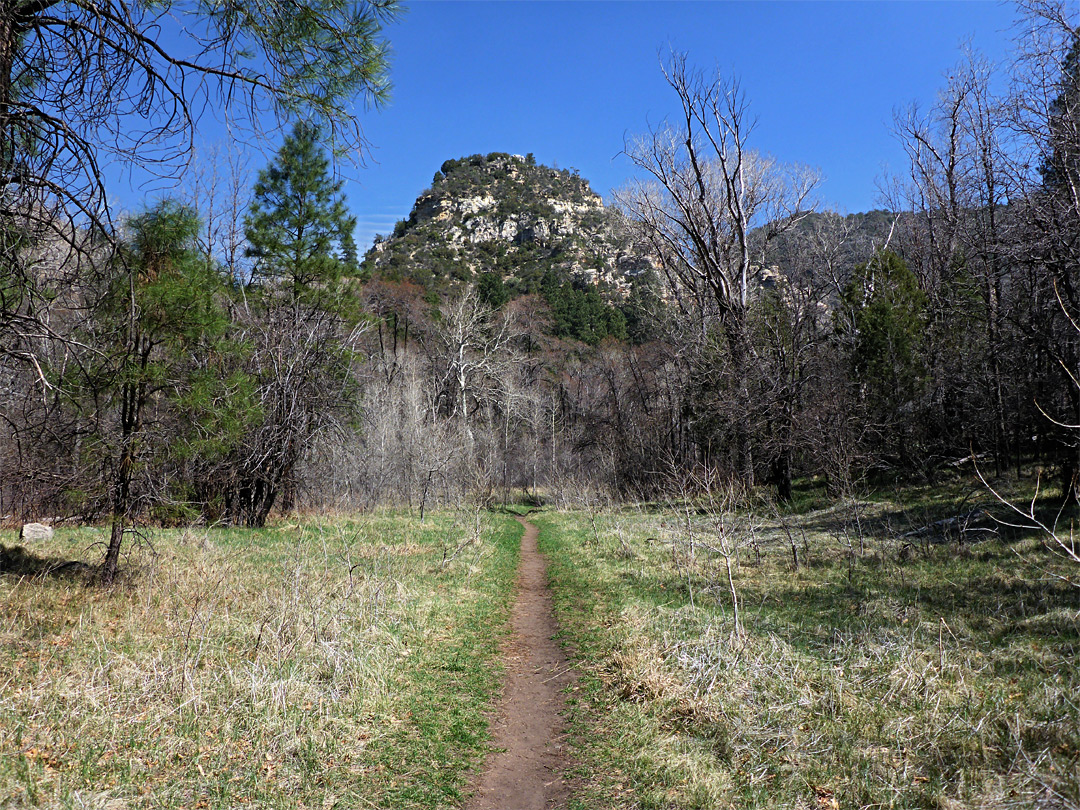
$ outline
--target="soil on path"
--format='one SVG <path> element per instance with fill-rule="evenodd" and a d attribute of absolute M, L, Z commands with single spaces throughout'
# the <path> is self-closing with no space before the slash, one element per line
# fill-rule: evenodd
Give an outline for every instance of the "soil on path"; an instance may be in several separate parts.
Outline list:
<path fill-rule="evenodd" d="M 512 634 L 505 650 L 507 671 L 504 695 L 493 729 L 493 752 L 477 784 L 477 791 L 467 806 L 467 810 L 546 810 L 565 806 L 570 791 L 563 777 L 569 764 L 562 711 L 565 706 L 563 690 L 576 679 L 563 652 L 553 639 L 558 629 L 546 580 L 546 562 L 537 549 L 538 528 L 526 520 L 518 518 L 526 530 L 522 539 L 516 601 L 512 614 Z"/>

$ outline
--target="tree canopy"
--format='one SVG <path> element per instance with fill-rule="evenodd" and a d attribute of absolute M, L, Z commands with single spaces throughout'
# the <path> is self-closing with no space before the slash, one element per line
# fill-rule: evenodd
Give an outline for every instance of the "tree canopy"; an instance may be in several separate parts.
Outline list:
<path fill-rule="evenodd" d="M 388 49 L 380 27 L 398 12 L 394 0 L 317 0 L 301 4 L 276 0 L 206 0 L 149 2 L 24 0 L 0 5 L 0 166 L 8 192 L 31 196 L 37 205 L 81 214 L 84 221 L 100 222 L 108 207 L 102 175 L 103 164 L 113 156 L 170 176 L 180 171 L 192 149 L 195 126 L 206 109 L 225 111 L 236 131 L 259 133 L 265 113 L 276 119 L 303 114 L 323 125 L 328 138 L 345 148 L 364 145 L 363 132 L 351 106 L 359 99 L 378 105 L 388 97 Z"/>
<path fill-rule="evenodd" d="M 381 28 L 399 12 L 396 0 L 314 0 L 302 4 L 280 0 L 103 0 L 13 0 L 0 6 L 0 354 L 39 368 L 48 343 L 71 345 L 50 324 L 58 307 L 72 315 L 93 292 L 91 279 L 121 242 L 119 224 L 113 217 L 106 180 L 110 163 L 169 179 L 179 177 L 190 161 L 200 120 L 208 111 L 228 122 L 230 135 L 237 140 L 258 139 L 288 118 L 311 121 L 333 149 L 362 156 L 367 145 L 355 104 L 379 105 L 388 98 L 388 47 Z"/>
<path fill-rule="evenodd" d="M 278 282 L 290 286 L 294 298 L 336 280 L 347 270 L 356 270 L 356 249 L 353 237 L 355 218 L 348 214 L 340 181 L 331 176 L 328 158 L 318 144 L 318 129 L 309 123 L 298 123 L 286 138 L 273 163 L 259 173 L 251 209 L 245 220 L 245 234 L 250 246 L 247 254 L 255 259 L 252 281 L 258 283 Z"/>

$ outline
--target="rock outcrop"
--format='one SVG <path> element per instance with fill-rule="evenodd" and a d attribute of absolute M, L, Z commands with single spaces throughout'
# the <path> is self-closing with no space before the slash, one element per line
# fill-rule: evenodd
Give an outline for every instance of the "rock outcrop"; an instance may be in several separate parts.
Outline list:
<path fill-rule="evenodd" d="M 378 240 L 364 259 L 367 272 L 392 278 L 407 278 L 436 288 L 488 272 L 495 273 L 519 292 L 533 291 L 545 273 L 554 270 L 564 277 L 599 284 L 614 292 L 629 290 L 629 280 L 649 267 L 630 243 L 628 227 L 618 212 L 604 205 L 602 200 L 576 172 L 537 165 L 531 157 L 494 153 L 445 162 L 435 176 L 431 187 L 419 196 L 408 219 L 398 223 L 392 235 Z"/>

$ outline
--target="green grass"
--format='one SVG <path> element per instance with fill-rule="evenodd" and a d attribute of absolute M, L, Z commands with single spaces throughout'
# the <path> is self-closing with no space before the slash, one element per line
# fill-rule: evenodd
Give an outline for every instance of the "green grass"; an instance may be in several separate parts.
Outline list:
<path fill-rule="evenodd" d="M 441 512 L 424 519 L 392 514 L 285 525 L 262 530 L 200 530 L 155 532 L 152 548 L 135 549 L 127 561 L 127 581 L 110 591 L 86 586 L 77 577 L 0 575 L 0 806 L 95 807 L 458 808 L 488 738 L 485 713 L 492 706 L 499 682 L 499 643 L 505 633 L 521 527 L 509 517 Z M 60 529 L 53 541 L 32 550 L 39 555 L 68 559 L 104 538 L 102 529 Z"/>
<path fill-rule="evenodd" d="M 572 723 L 580 762 L 578 807 L 704 808 L 745 807 L 943 808 L 1080 806 L 1080 597 L 1076 566 L 1055 555 L 1034 536 L 940 543 L 902 537 L 925 518 L 925 503 L 912 512 L 892 503 L 862 503 L 783 519 L 725 512 L 548 513 L 537 517 L 565 639 L 579 657 L 583 677 L 572 703 Z M 704 546 L 733 552 L 733 577 L 744 633 L 736 633 L 725 559 Z M 800 566 L 795 570 L 790 540 L 794 539 Z"/>
<path fill-rule="evenodd" d="M 583 676 L 568 698 L 575 756 L 573 808 L 951 808 L 1080 806 L 1080 592 L 1077 569 L 1035 536 L 1016 532 L 943 537 L 914 529 L 981 503 L 958 483 L 942 490 L 914 489 L 904 505 L 878 497 L 785 514 L 764 504 L 758 515 L 728 510 L 723 500 L 671 509 L 536 513 L 564 638 Z M 263 530 L 157 531 L 152 547 L 130 544 L 124 583 L 109 590 L 86 586 L 78 569 L 35 576 L 43 561 L 96 555 L 104 530 L 61 529 L 54 540 L 19 554 L 3 549 L 0 579 L 0 807 L 459 808 L 489 739 L 485 718 L 499 687 L 499 645 L 506 631 L 521 529 L 511 515 L 473 511 L 416 517 L 391 513 L 281 525 Z M 731 583 L 739 602 L 742 632 L 736 632 Z"/>

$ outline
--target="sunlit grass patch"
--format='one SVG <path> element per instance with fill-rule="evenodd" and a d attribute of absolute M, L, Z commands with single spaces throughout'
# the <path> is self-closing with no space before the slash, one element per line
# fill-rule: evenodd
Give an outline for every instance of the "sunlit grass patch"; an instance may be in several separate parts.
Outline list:
<path fill-rule="evenodd" d="M 484 714 L 498 687 L 498 646 L 508 611 L 521 527 L 509 518 L 442 512 L 420 520 L 400 513 L 297 523 L 257 530 L 203 529 L 155 533 L 151 546 L 133 547 L 124 584 L 108 591 L 86 586 L 76 578 L 0 576 L 0 794 L 18 806 L 291 807 L 456 807 L 487 736 Z M 97 540 L 95 529 L 63 530 L 37 553 L 68 558 Z"/>
<path fill-rule="evenodd" d="M 689 510 L 541 515 L 542 545 L 552 556 L 551 574 L 564 634 L 582 657 L 582 699 L 574 707 L 583 775 L 583 805 L 680 808 L 733 807 L 1080 807 L 1080 667 L 1080 589 L 1059 577 L 1071 573 L 1035 536 L 913 542 L 895 504 L 864 502 L 856 515 L 850 504 L 793 517 Z"/>

